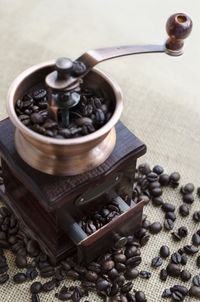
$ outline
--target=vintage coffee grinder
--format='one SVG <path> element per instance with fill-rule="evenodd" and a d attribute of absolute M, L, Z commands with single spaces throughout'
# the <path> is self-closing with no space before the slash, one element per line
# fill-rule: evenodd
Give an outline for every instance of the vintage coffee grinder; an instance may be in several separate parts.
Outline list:
<path fill-rule="evenodd" d="M 56 61 L 45 62 L 31 67 L 18 76 L 9 89 L 7 100 L 8 118 L 0 122 L 0 148 L 4 181 L 4 186 L 1 187 L 0 196 L 15 214 L 24 230 L 32 238 L 37 240 L 44 252 L 48 254 L 53 262 L 73 253 L 77 249 L 79 262 L 88 262 L 111 246 L 120 247 L 126 244 L 126 237 L 140 226 L 144 201 L 135 204 L 132 200 L 133 179 L 137 158 L 143 155 L 146 151 L 146 146 L 119 121 L 123 106 L 123 99 L 121 90 L 117 83 L 101 70 L 93 67 L 99 62 L 116 57 L 133 54 L 161 52 L 174 56 L 182 55 L 183 41 L 191 32 L 192 22 L 188 16 L 180 13 L 170 17 L 167 22 L 167 30 L 169 37 L 165 45 L 125 46 L 92 50 L 87 52 L 78 58 L 75 62 L 77 68 L 75 75 L 72 71 L 73 65 L 70 59 L 61 58 Z M 15 103 L 28 91 L 34 87 L 40 87 L 46 85 L 48 93 L 48 111 L 50 116 L 64 127 L 68 124 L 70 110 L 78 104 L 80 99 L 80 86 L 100 91 L 103 96 L 111 100 L 113 108 L 113 114 L 107 123 L 98 130 L 82 137 L 62 139 L 47 137 L 31 130 L 20 121 L 15 111 Z M 88 236 L 83 230 L 79 223 L 83 217 L 89 214 L 110 200 L 114 200 L 119 204 L 122 214 Z"/>

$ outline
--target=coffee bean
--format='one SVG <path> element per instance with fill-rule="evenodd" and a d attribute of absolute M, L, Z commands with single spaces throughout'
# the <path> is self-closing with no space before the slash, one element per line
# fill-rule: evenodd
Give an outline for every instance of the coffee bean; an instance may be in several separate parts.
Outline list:
<path fill-rule="evenodd" d="M 70 300 L 72 296 L 72 294 L 66 290 L 64 291 L 59 292 L 58 296 L 57 297 L 59 300 L 64 301 Z"/>
<path fill-rule="evenodd" d="M 197 276 L 194 276 L 192 280 L 193 284 L 194 285 L 200 287 L 200 275 L 195 275 Z"/>
<path fill-rule="evenodd" d="M 172 293 L 170 289 L 165 289 L 162 294 L 162 298 L 168 298 L 172 296 Z"/>
<path fill-rule="evenodd" d="M 31 297 L 32 300 L 30 301 L 35 302 L 40 302 L 40 299 L 38 294 L 32 294 L 32 299 Z"/>
<path fill-rule="evenodd" d="M 32 284 L 30 288 L 30 290 L 32 294 L 36 294 L 40 292 L 41 292 L 42 288 L 42 284 L 39 282 L 36 282 L 32 283 Z"/>
<path fill-rule="evenodd" d="M 33 91 L 33 96 L 35 100 L 39 100 L 43 99 L 46 95 L 47 93 L 45 89 L 37 89 Z"/>
<path fill-rule="evenodd" d="M 186 227 L 183 226 L 179 228 L 178 231 L 179 236 L 183 238 L 187 236 L 188 235 L 188 231 Z"/>
<path fill-rule="evenodd" d="M 31 257 L 36 257 L 39 253 L 39 247 L 36 241 L 32 240 L 29 240 L 27 244 L 27 251 Z"/>
<path fill-rule="evenodd" d="M 143 235 L 140 239 L 140 241 L 139 241 L 142 247 L 146 245 L 150 238 L 150 235 L 147 234 Z"/>
<path fill-rule="evenodd" d="M 170 276 L 174 277 L 178 277 L 180 274 L 180 269 L 178 265 L 173 263 L 169 263 L 167 266 L 167 271 Z"/>
<path fill-rule="evenodd" d="M 18 274 L 14 275 L 13 280 L 14 282 L 19 284 L 24 282 L 25 280 L 26 282 L 26 275 L 23 273 L 16 273 Z"/>
<path fill-rule="evenodd" d="M 154 182 L 158 180 L 158 175 L 156 173 L 152 172 L 151 172 L 146 175 L 148 176 L 146 176 L 148 181 L 150 182 Z"/>
<path fill-rule="evenodd" d="M 82 290 L 79 286 L 75 286 L 73 293 L 71 297 L 71 298 L 73 302 L 79 302 L 83 295 L 83 291 Z"/>
<path fill-rule="evenodd" d="M 193 245 L 185 245 L 187 246 L 183 246 L 185 247 L 183 248 L 185 253 L 189 255 L 193 255 L 198 252 L 198 248 Z"/>
<path fill-rule="evenodd" d="M 118 254 L 114 256 L 114 261 L 116 262 L 125 263 L 126 261 L 126 256 L 123 254 Z"/>
<path fill-rule="evenodd" d="M 119 275 L 119 273 L 116 268 L 111 269 L 109 272 L 108 270 L 108 275 L 112 281 L 113 280 L 116 279 Z"/>
<path fill-rule="evenodd" d="M 145 292 L 140 291 L 136 291 L 135 295 L 136 301 L 137 302 L 146 302 L 147 300 L 146 301 L 146 297 L 144 293 Z"/>
<path fill-rule="evenodd" d="M 168 276 L 167 270 L 166 269 L 162 269 L 160 272 L 160 278 L 162 281 L 166 281 Z"/>
<path fill-rule="evenodd" d="M 172 187 L 175 188 L 179 185 L 178 181 L 180 180 L 180 176 L 179 172 L 174 172 L 170 174 L 169 178 L 169 182 Z"/>
<path fill-rule="evenodd" d="M 165 174 L 161 174 L 163 175 L 160 175 L 159 180 L 160 184 L 163 186 L 167 186 L 169 183 L 169 175 Z"/>
<path fill-rule="evenodd" d="M 165 259 L 166 258 L 170 255 L 170 251 L 168 246 L 162 246 L 160 249 L 160 256 Z"/>
<path fill-rule="evenodd" d="M 196 298 L 200 298 L 200 287 L 195 286 L 191 286 L 190 290 L 189 291 L 189 295 Z"/>
<path fill-rule="evenodd" d="M 54 280 L 50 280 L 52 281 L 47 282 L 42 285 L 42 289 L 44 292 L 48 292 L 54 289 L 56 285 L 56 281 Z"/>
<path fill-rule="evenodd" d="M 29 267 L 27 270 L 26 274 L 27 278 L 28 279 L 33 280 L 37 278 L 38 274 L 37 269 L 36 271 L 33 267 Z"/>
<path fill-rule="evenodd" d="M 183 206 L 182 204 L 179 208 L 179 214 L 183 217 L 185 217 L 189 215 L 189 207 L 188 206 L 183 204 Z"/>
<path fill-rule="evenodd" d="M 127 269 L 126 273 L 124 275 L 126 279 L 131 280 L 137 278 L 139 274 L 139 271 L 138 270 L 133 268 L 128 268 L 130 269 Z"/>
<path fill-rule="evenodd" d="M 200 196 L 200 187 L 198 187 L 197 190 L 197 195 Z"/>
<path fill-rule="evenodd" d="M 151 277 L 151 273 L 146 271 L 140 271 L 139 276 L 144 279 L 149 279 Z"/>
<path fill-rule="evenodd" d="M 125 249 L 125 254 L 127 258 L 129 258 L 135 256 L 137 253 L 137 247 L 136 246 L 132 246 Z"/>
<path fill-rule="evenodd" d="M 134 294 L 131 294 L 130 292 L 126 294 L 126 296 L 128 300 L 128 302 L 136 302 L 136 298 L 132 295 Z M 113 300 L 113 302 L 114 302 L 114 301 Z"/>
<path fill-rule="evenodd" d="M 95 272 L 91 271 L 87 271 L 85 275 L 85 278 L 90 281 L 95 282 L 98 278 L 98 276 Z"/>
<path fill-rule="evenodd" d="M 130 290 L 131 292 L 131 290 L 133 286 L 132 282 L 128 282 L 121 287 L 121 292 L 124 293 L 128 293 Z"/>
<path fill-rule="evenodd" d="M 197 233 L 193 234 L 192 239 L 192 241 L 193 245 L 198 246 L 200 246 L 200 234 L 199 236 Z"/>
<path fill-rule="evenodd" d="M 172 238 L 176 241 L 180 241 L 181 239 L 180 234 L 179 236 L 178 232 L 172 232 L 171 235 L 172 233 Z"/>
<path fill-rule="evenodd" d="M 175 206 L 172 204 L 168 203 L 164 203 L 162 206 L 162 210 L 165 212 L 174 212 L 175 210 Z"/>
<path fill-rule="evenodd" d="M 80 277 L 79 273 L 78 273 L 74 270 L 70 269 L 72 270 L 70 270 L 67 272 L 67 276 L 68 276 L 74 280 L 78 280 Z"/>
<path fill-rule="evenodd" d="M 186 184 L 186 185 L 181 187 L 181 193 L 184 194 L 193 193 L 193 192 L 195 188 L 193 184 L 191 183 L 190 183 Z"/>
<path fill-rule="evenodd" d="M 114 261 L 110 260 L 111 261 L 105 261 L 103 264 L 103 266 L 104 270 L 108 271 L 112 269 L 115 265 Z"/>
<path fill-rule="evenodd" d="M 7 274 L 3 274 L 5 275 L 0 275 L 0 284 L 2 284 L 6 283 L 9 279 L 9 275 Z"/>
<path fill-rule="evenodd" d="M 116 266 L 117 271 L 122 272 L 124 272 L 126 269 L 126 265 L 121 263 L 116 263 L 115 268 Z"/>
<path fill-rule="evenodd" d="M 180 276 L 182 281 L 188 281 L 191 277 L 191 273 L 187 270 L 182 270 Z"/>
<path fill-rule="evenodd" d="M 142 228 L 149 229 L 150 225 L 151 224 L 149 220 L 144 220 L 142 223 Z"/>
<path fill-rule="evenodd" d="M 170 219 L 165 219 L 164 222 L 164 226 L 165 230 L 172 230 L 174 226 L 174 224 L 172 220 Z"/>
<path fill-rule="evenodd" d="M 161 266 L 163 262 L 162 258 L 158 257 L 154 257 L 156 258 L 153 258 L 151 263 L 152 267 L 156 267 L 154 268 Z"/>
<path fill-rule="evenodd" d="M 43 124 L 44 122 L 44 118 L 40 113 L 36 112 L 34 113 L 32 113 L 30 117 L 32 123 L 37 124 Z"/>
<path fill-rule="evenodd" d="M 96 283 L 96 287 L 98 291 L 101 291 L 106 289 L 106 288 L 110 286 L 110 284 L 107 280 L 103 279 L 99 279 Z"/>
<path fill-rule="evenodd" d="M 181 258 L 181 263 L 182 265 L 186 265 L 187 263 L 187 257 L 184 255 L 182 255 Z"/>
<path fill-rule="evenodd" d="M 183 196 L 183 201 L 188 204 L 192 204 L 194 202 L 194 198 L 193 194 L 189 193 L 184 195 Z"/>
<path fill-rule="evenodd" d="M 156 188 L 161 188 L 161 186 L 159 182 L 158 181 L 152 182 L 149 183 L 147 180 L 148 189 L 151 191 Z M 141 185 L 142 187 L 142 184 Z"/>
<path fill-rule="evenodd" d="M 200 211 L 195 211 L 193 215 L 193 220 L 196 222 L 200 222 Z"/>
<path fill-rule="evenodd" d="M 177 220 L 176 219 L 176 214 L 173 212 L 166 212 L 165 217 L 165 219 L 171 219 L 173 221 Z"/>
<path fill-rule="evenodd" d="M 126 262 L 126 266 L 129 268 L 133 268 L 137 266 L 141 263 L 141 257 L 139 256 L 134 256 L 130 258 L 128 258 L 128 260 Z"/>
<path fill-rule="evenodd" d="M 144 175 L 149 174 L 151 171 L 150 167 L 148 163 L 142 163 L 144 164 L 140 164 L 138 168 L 139 172 Z"/>
<path fill-rule="evenodd" d="M 164 169 L 159 165 L 157 165 L 153 167 L 153 172 L 154 172 L 159 175 L 163 173 L 164 171 Z"/>
<path fill-rule="evenodd" d="M 16 266 L 19 268 L 25 268 L 27 265 L 27 261 L 26 257 L 18 255 L 17 256 L 15 262 L 16 262 Z"/>
<path fill-rule="evenodd" d="M 157 234 L 162 230 L 162 226 L 160 222 L 153 222 L 155 223 L 151 224 L 149 229 L 152 234 Z"/>
<path fill-rule="evenodd" d="M 155 188 L 151 190 L 151 193 L 153 197 L 158 197 L 162 195 L 162 193 L 163 193 L 161 188 Z"/>
<path fill-rule="evenodd" d="M 182 256 L 178 253 L 173 253 L 171 256 L 171 261 L 176 264 L 180 264 L 181 262 Z"/>
<path fill-rule="evenodd" d="M 153 205 L 158 207 L 159 206 L 163 205 L 163 199 L 160 197 L 153 197 L 152 199 L 152 203 Z"/>

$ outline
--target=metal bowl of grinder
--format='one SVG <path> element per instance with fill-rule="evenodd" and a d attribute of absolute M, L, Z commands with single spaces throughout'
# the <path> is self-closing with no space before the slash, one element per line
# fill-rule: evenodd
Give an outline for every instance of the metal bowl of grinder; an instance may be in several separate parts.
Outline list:
<path fill-rule="evenodd" d="M 55 175 L 76 175 L 90 170 L 102 164 L 110 155 L 114 148 L 116 140 L 115 124 L 119 121 L 123 108 L 123 99 L 121 90 L 119 86 L 109 75 L 97 68 L 93 68 L 84 78 L 83 86 L 95 90 L 103 92 L 103 96 L 111 100 L 114 109 L 111 118 L 106 124 L 96 131 L 88 135 L 80 137 L 74 138 L 58 139 L 49 137 L 36 133 L 24 125 L 19 119 L 15 111 L 15 104 L 18 99 L 22 97 L 24 93 L 40 83 L 44 83 L 45 77 L 55 70 L 55 61 L 50 61 L 35 65 L 21 73 L 13 82 L 9 89 L 7 97 L 7 111 L 12 123 L 16 126 L 15 137 L 15 145 L 18 153 L 24 161 L 32 167 L 44 173 Z"/>

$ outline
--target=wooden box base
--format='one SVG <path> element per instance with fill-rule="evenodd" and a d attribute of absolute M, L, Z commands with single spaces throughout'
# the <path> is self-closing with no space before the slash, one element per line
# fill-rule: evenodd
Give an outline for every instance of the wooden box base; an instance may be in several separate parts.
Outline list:
<path fill-rule="evenodd" d="M 14 144 L 14 135 L 15 129 L 8 118 L 0 122 L 0 150 L 2 158 L 2 167 L 5 186 L 0 192 L 1 197 L 4 201 L 12 210 L 20 222 L 22 228 L 34 239 L 38 241 L 42 249 L 49 255 L 53 263 L 68 255 L 78 248 L 79 262 L 89 261 L 98 256 L 99 251 L 102 252 L 110 247 L 114 244 L 114 234 L 119 234 L 125 236 L 133 232 L 136 228 L 140 226 L 143 206 L 142 202 L 136 205 L 132 204 L 131 197 L 132 197 L 133 177 L 136 165 L 136 159 L 146 152 L 146 146 L 137 138 L 120 122 L 116 126 L 117 138 L 117 142 L 113 152 L 110 156 L 102 165 L 91 171 L 75 176 L 70 176 L 63 177 L 47 175 L 36 170 L 27 165 L 19 156 L 16 151 Z M 81 220 L 82 217 L 89 214 L 97 208 L 103 205 L 109 198 L 113 198 L 113 194 L 123 199 L 126 205 L 125 212 L 105 226 L 86 238 L 74 239 L 74 231 L 72 226 Z M 84 203 L 79 202 L 84 199 Z"/>

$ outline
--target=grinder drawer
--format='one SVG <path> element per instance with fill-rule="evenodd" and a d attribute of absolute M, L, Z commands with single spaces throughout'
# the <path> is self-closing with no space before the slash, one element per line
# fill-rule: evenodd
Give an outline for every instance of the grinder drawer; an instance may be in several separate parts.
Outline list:
<path fill-rule="evenodd" d="M 119 196 L 114 200 L 117 200 L 123 213 L 90 235 L 88 236 L 83 230 L 80 225 L 76 222 L 64 211 L 60 213 L 59 218 L 59 224 L 65 232 L 67 229 L 67 234 L 77 247 L 78 260 L 79 264 L 87 263 L 94 259 L 107 250 L 112 247 L 123 247 L 126 242 L 126 236 L 131 235 L 136 229 L 140 227 L 142 220 L 142 214 L 143 210 L 144 202 L 142 201 L 130 207 Z M 66 220 L 68 223 L 68 226 L 66 226 Z M 69 225 L 70 220 L 70 227 Z"/>

